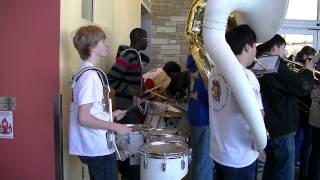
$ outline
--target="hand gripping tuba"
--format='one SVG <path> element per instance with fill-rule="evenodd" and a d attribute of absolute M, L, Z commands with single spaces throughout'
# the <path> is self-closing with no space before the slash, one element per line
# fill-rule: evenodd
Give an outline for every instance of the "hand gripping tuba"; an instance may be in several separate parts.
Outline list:
<path fill-rule="evenodd" d="M 258 42 L 263 42 L 273 37 L 279 30 L 286 14 L 288 4 L 288 0 L 208 0 L 205 9 L 203 21 L 203 39 L 206 50 L 230 86 L 240 108 L 247 120 L 254 137 L 254 145 L 256 150 L 261 150 L 265 148 L 267 142 L 267 138 L 263 118 L 257 103 L 254 97 L 253 91 L 243 71 L 241 70 L 242 68 L 225 39 L 225 33 L 228 16 L 232 13 L 236 18 L 237 24 L 248 24 L 256 33 Z"/>

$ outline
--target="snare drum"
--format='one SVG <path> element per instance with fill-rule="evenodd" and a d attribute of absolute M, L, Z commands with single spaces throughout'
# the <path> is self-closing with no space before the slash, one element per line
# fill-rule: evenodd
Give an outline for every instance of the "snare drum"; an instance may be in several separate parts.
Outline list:
<path fill-rule="evenodd" d="M 165 112 L 167 111 L 172 112 L 179 114 L 183 114 L 181 113 L 185 112 L 171 104 L 170 104 L 153 101 L 152 102 L 151 100 L 150 105 L 145 121 L 146 124 L 150 124 L 153 127 L 157 128 L 162 127 L 166 127 L 167 124 L 163 121 L 163 118 L 158 116 L 154 115 L 154 113 Z M 177 119 L 175 118 L 166 118 L 169 119 Z"/>
<path fill-rule="evenodd" d="M 159 136 L 161 136 L 171 134 L 177 134 L 178 132 L 179 131 L 175 128 L 156 128 L 154 129 L 150 130 L 152 131 L 148 131 L 148 135 Z"/>
<path fill-rule="evenodd" d="M 186 145 L 187 141 L 187 137 L 186 139 L 185 137 L 174 134 L 165 134 L 167 135 L 155 136 L 149 136 L 149 138 L 147 138 L 147 143 L 148 141 L 151 142 L 160 141 L 164 142 L 179 143 L 185 143 Z"/>
<path fill-rule="evenodd" d="M 174 105 L 166 103 L 157 102 L 155 101 L 150 102 L 155 106 L 155 110 L 159 111 L 157 112 L 170 111 L 179 113 L 183 113 L 183 111 Z"/>
<path fill-rule="evenodd" d="M 145 140 L 144 130 L 145 131 L 146 131 L 152 127 L 140 124 L 127 124 L 127 128 L 128 127 L 132 128 L 132 133 L 131 133 L 127 135 L 117 135 L 116 137 L 116 141 L 117 143 L 124 151 L 128 151 L 130 155 L 135 154 L 137 154 L 142 144 L 144 144 Z"/>
<path fill-rule="evenodd" d="M 156 138 L 162 136 L 170 135 L 175 134 L 177 134 L 178 130 L 174 128 L 157 128 L 153 129 L 147 132 L 146 137 L 146 141 L 147 143 L 152 142 L 157 140 L 151 140 Z"/>
<path fill-rule="evenodd" d="M 180 143 L 176 143 L 164 142 L 157 141 L 145 144 L 141 147 L 139 151 L 139 155 L 141 156 L 140 161 L 140 178 L 143 180 L 151 180 L 149 179 L 158 180 L 178 180 L 182 178 L 187 174 L 188 170 L 188 164 L 189 158 L 188 156 L 189 150 L 186 145 Z"/>

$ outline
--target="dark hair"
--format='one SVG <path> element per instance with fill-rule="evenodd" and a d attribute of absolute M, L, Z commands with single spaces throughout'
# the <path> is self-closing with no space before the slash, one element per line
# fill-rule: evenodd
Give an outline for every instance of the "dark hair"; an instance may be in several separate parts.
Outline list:
<path fill-rule="evenodd" d="M 167 91 L 170 92 L 171 96 L 174 96 L 176 100 L 177 99 L 181 99 L 182 98 L 189 93 L 190 79 L 190 75 L 188 71 L 185 71 L 181 72 L 173 72 L 170 78 L 172 80 L 167 88 Z"/>
<path fill-rule="evenodd" d="M 97 45 L 99 41 L 105 39 L 106 37 L 104 31 L 99 27 L 90 25 L 88 26 L 84 26 L 78 29 L 73 39 L 73 43 L 79 54 L 81 59 L 84 60 L 91 56 L 91 48 L 93 48 Z"/>
<path fill-rule="evenodd" d="M 235 55 L 237 55 L 241 54 L 242 50 L 245 46 L 247 44 L 253 46 L 254 43 L 256 43 L 256 35 L 254 31 L 247 25 L 240 25 L 236 27 L 227 32 L 225 36 L 227 42 Z"/>
<path fill-rule="evenodd" d="M 133 29 L 130 33 L 130 37 L 131 43 L 135 43 L 140 41 L 143 39 L 141 38 L 146 38 L 147 34 L 145 30 L 141 28 L 137 28 Z"/>
<path fill-rule="evenodd" d="M 179 64 L 173 61 L 170 61 L 168 62 L 164 65 L 163 70 L 165 71 L 168 76 L 169 76 L 173 73 L 181 72 L 181 68 Z"/>
<path fill-rule="evenodd" d="M 256 56 L 257 58 L 263 55 L 266 51 L 265 46 L 264 48 L 264 44 L 260 44 L 256 46 L 256 51 L 257 49 L 256 54 Z"/>
<path fill-rule="evenodd" d="M 305 46 L 297 53 L 296 58 L 295 60 L 300 62 L 304 63 L 303 56 L 304 55 L 310 56 L 310 55 L 314 56 L 316 54 L 316 50 L 313 48 L 309 46 Z"/>
<path fill-rule="evenodd" d="M 274 37 L 266 42 L 263 43 L 264 50 L 270 52 L 272 48 L 276 45 L 278 47 L 283 46 L 281 45 L 286 45 L 286 42 L 284 38 L 278 34 L 277 33 Z"/>

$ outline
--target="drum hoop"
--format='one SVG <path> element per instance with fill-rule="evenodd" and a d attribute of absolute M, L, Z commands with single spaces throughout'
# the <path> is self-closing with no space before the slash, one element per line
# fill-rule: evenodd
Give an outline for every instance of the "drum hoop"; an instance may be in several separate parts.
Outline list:
<path fill-rule="evenodd" d="M 148 131 L 147 134 L 151 136 L 163 136 L 167 135 L 176 134 L 178 133 L 178 130 L 174 128 L 169 128 L 165 129 L 167 128 L 161 129 L 162 128 L 157 128 L 155 129 L 151 130 L 153 131 Z"/>
<path fill-rule="evenodd" d="M 126 126 L 133 129 L 131 133 L 132 134 L 140 134 L 138 133 L 142 134 L 146 134 L 147 131 L 154 129 L 154 128 L 151 127 L 143 124 L 126 124 Z"/>
<path fill-rule="evenodd" d="M 187 156 L 188 152 L 188 150 L 184 151 L 186 152 L 176 153 L 172 153 L 164 154 L 149 152 L 141 151 L 141 150 L 137 153 L 141 156 L 146 156 L 147 158 L 162 159 L 175 159 L 180 158 L 186 156 Z"/>

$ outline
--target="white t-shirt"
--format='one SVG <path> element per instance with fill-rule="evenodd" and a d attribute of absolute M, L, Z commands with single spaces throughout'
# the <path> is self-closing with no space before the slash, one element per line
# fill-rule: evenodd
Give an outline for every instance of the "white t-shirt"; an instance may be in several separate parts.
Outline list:
<path fill-rule="evenodd" d="M 210 141 L 210 155 L 216 162 L 229 167 L 240 168 L 245 167 L 253 163 L 258 158 L 258 152 L 252 148 L 253 142 L 253 136 L 250 132 L 248 123 L 242 113 L 238 104 L 231 91 L 231 89 L 221 74 L 216 69 L 214 74 L 209 79 L 209 117 L 211 134 Z M 263 109 L 262 100 L 261 102 L 260 86 L 258 81 L 255 76 L 250 70 L 243 68 L 244 71 L 252 87 L 255 94 L 255 98 L 259 105 L 259 109 Z"/>
<path fill-rule="evenodd" d="M 109 149 L 107 145 L 106 134 L 107 131 L 105 130 L 90 128 L 83 126 L 78 123 L 78 107 L 84 104 L 93 103 L 93 104 L 90 110 L 90 114 L 99 119 L 106 121 L 110 121 L 110 117 L 108 113 L 104 111 L 103 90 L 102 83 L 96 71 L 94 70 L 88 70 L 82 74 L 76 83 L 73 89 L 73 101 L 70 107 L 69 149 L 70 154 L 74 155 L 89 156 L 99 156 L 112 154 L 115 151 L 114 148 Z M 80 69 L 86 67 L 93 66 L 90 62 L 82 61 Z"/>

